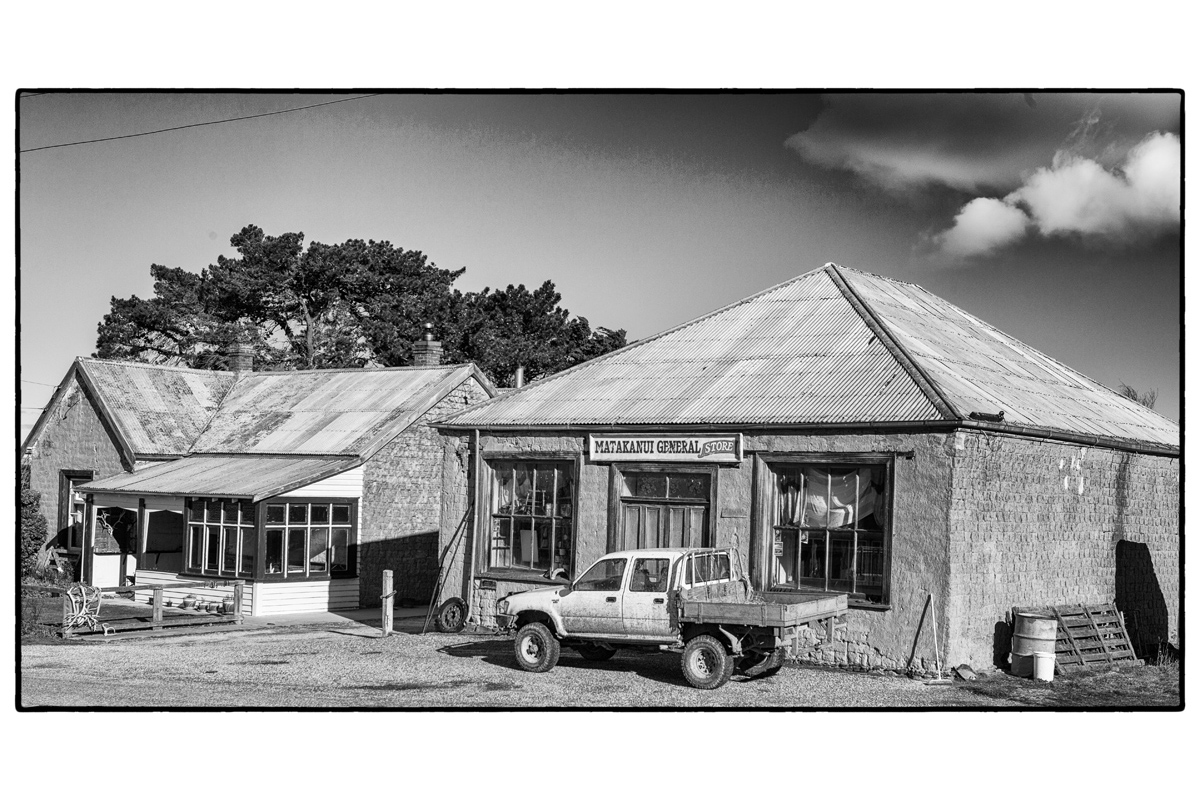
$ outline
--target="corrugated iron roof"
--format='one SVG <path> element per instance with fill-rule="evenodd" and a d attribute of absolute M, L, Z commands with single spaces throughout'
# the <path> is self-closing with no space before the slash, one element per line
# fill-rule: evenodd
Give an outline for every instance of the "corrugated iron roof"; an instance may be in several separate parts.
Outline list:
<path fill-rule="evenodd" d="M 975 412 L 994 414 L 1004 411 L 1004 423 L 1095 436 L 1127 439 L 1179 447 L 1179 425 L 1002 332 L 921 287 L 854 270 L 840 270 L 863 301 L 937 385 L 963 419 Z"/>
<path fill-rule="evenodd" d="M 478 372 L 472 364 L 441 367 L 302 371 L 242 374 L 192 448 L 193 453 L 327 455 L 350 455 L 366 457 L 410 425 L 460 383 Z"/>
<path fill-rule="evenodd" d="M 134 456 L 177 456 L 186 454 L 236 380 L 236 373 L 163 366 L 132 362 L 118 362 L 81 358 L 76 361 L 83 380 L 90 384 L 103 408 Z"/>
<path fill-rule="evenodd" d="M 93 493 L 108 492 L 144 495 L 178 495 L 244 498 L 256 501 L 309 484 L 356 466 L 362 460 L 353 457 L 339 458 L 263 456 L 213 456 L 195 455 L 128 473 L 122 473 L 88 483 L 80 490 Z"/>
<path fill-rule="evenodd" d="M 997 330 L 920 287 L 830 264 L 672 329 L 471 408 L 443 421 L 454 428 L 720 424 L 745 425 L 865 424 L 966 420 L 972 412 L 1005 413 L 1004 422 L 1018 427 L 1179 447 L 1179 426 Z"/>
<path fill-rule="evenodd" d="M 456 426 L 527 425 L 532 427 L 640 424 L 784 424 L 916 421 L 943 418 L 933 403 L 864 322 L 825 270 L 817 270 L 660 334 L 475 407 L 447 420 Z"/>

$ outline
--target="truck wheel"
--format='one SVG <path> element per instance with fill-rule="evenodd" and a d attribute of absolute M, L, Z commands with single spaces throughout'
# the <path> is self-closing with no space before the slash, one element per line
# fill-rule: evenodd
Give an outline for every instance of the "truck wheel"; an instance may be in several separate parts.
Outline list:
<path fill-rule="evenodd" d="M 585 660 L 596 662 L 600 662 L 605 661 L 613 657 L 616 653 L 616 649 L 607 648 L 597 645 L 589 644 L 578 646 L 576 649 Z"/>
<path fill-rule="evenodd" d="M 530 623 L 520 628 L 516 636 L 514 647 L 517 663 L 524 670 L 536 673 L 546 672 L 553 668 L 559 659 L 560 651 L 560 644 L 546 626 L 540 623 Z"/>
<path fill-rule="evenodd" d="M 716 689 L 728 682 L 733 672 L 734 660 L 719 641 L 710 635 L 700 635 L 687 642 L 682 658 L 682 669 L 685 679 L 693 686 L 700 689 Z"/>
<path fill-rule="evenodd" d="M 434 622 L 436 629 L 443 633 L 459 633 L 465 628 L 467 619 L 466 606 L 463 600 L 456 597 L 448 600 L 439 607 L 435 615 Z"/>

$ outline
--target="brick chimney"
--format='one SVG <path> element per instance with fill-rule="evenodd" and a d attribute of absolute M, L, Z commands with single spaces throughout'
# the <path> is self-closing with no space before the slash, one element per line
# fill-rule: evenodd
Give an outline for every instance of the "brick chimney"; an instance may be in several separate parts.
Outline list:
<path fill-rule="evenodd" d="M 235 342 L 231 347 L 228 353 L 228 364 L 230 371 L 237 372 L 248 372 L 253 371 L 253 348 L 248 344 L 241 342 Z"/>
<path fill-rule="evenodd" d="M 412 365 L 420 367 L 433 367 L 440 366 L 442 347 L 441 341 L 433 341 L 432 323 L 424 323 L 425 332 L 422 340 L 415 343 L 412 347 Z"/>

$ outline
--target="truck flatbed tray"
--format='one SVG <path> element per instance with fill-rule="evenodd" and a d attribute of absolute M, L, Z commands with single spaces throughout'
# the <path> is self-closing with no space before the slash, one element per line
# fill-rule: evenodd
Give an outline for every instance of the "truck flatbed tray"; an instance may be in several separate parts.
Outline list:
<path fill-rule="evenodd" d="M 748 625 L 771 627 L 792 627 L 839 614 L 847 609 L 847 595 L 819 595 L 799 602 L 727 602 L 683 599 L 681 611 L 681 619 L 691 622 Z"/>

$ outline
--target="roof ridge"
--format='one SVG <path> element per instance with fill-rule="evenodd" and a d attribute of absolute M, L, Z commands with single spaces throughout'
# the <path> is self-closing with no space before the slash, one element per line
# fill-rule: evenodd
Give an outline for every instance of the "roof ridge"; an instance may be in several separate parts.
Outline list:
<path fill-rule="evenodd" d="M 949 419 L 961 419 L 962 415 L 944 394 L 933 379 L 900 341 L 880 316 L 841 273 L 838 266 L 832 263 L 825 267 L 832 280 L 874 335 L 878 336 L 889 353 L 936 409 Z"/>
<path fill-rule="evenodd" d="M 126 367 L 135 367 L 211 375 L 228 375 L 233 377 L 239 374 L 234 372 L 188 367 L 176 365 L 156 364 L 148 362 L 131 361 L 110 359 L 103 359 L 85 356 L 77 356 L 75 360 L 79 362 Z"/>
<path fill-rule="evenodd" d="M 522 387 L 510 389 L 483 402 L 466 408 L 439 421 L 443 423 L 450 422 L 459 416 L 469 412 L 477 411 L 501 400 L 505 400 L 535 387 L 541 387 L 552 381 L 565 377 L 583 368 L 609 359 L 638 347 L 645 345 L 729 310 L 745 304 L 762 296 L 809 277 L 824 270 L 833 263 L 828 261 L 826 264 L 774 285 L 748 296 L 648 337 L 629 343 L 623 347 L 585 361 L 564 370 L 529 383 Z"/>

